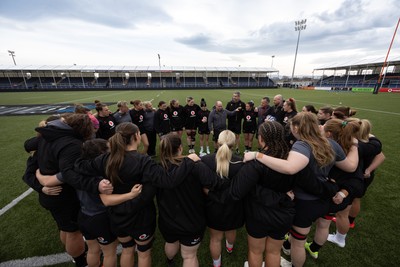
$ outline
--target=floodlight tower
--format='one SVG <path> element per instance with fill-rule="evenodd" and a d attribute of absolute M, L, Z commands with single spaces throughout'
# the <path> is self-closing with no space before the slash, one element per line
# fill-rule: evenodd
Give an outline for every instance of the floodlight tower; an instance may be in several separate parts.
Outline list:
<path fill-rule="evenodd" d="M 301 20 L 295 21 L 295 31 L 298 31 L 298 37 L 297 42 L 295 55 L 293 68 L 291 80 L 291 84 L 293 84 L 293 81 L 295 69 L 297 55 L 301 31 L 306 29 L 306 23 L 307 19 L 305 19 Z"/>
<path fill-rule="evenodd" d="M 8 50 L 9 55 L 12 57 L 14 64 L 15 65 L 16 65 L 15 56 L 15 51 Z"/>
<path fill-rule="evenodd" d="M 272 55 L 271 58 L 272 58 L 271 61 L 271 69 L 273 67 L 273 63 L 275 55 Z"/>
<path fill-rule="evenodd" d="M 160 54 L 158 54 L 159 64 L 159 75 L 160 83 L 160 87 L 162 87 L 162 83 L 161 72 L 161 61 Z"/>

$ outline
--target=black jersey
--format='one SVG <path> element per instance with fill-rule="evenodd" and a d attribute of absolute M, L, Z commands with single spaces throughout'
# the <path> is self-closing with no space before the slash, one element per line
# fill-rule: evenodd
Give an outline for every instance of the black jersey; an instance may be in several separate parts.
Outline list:
<path fill-rule="evenodd" d="M 185 158 L 179 166 L 175 165 L 171 165 L 169 169 L 169 173 L 174 172 L 177 177 L 182 181 L 178 183 L 175 180 L 175 185 L 171 186 L 171 183 L 153 176 L 153 181 L 160 187 L 157 191 L 157 202 L 159 209 L 159 229 L 162 234 L 184 236 L 203 233 L 206 227 L 205 204 L 205 196 L 203 192 L 203 186 L 212 190 L 228 186 L 227 182 L 216 177 L 215 173 L 201 162 L 194 163 L 189 159 Z"/>
<path fill-rule="evenodd" d="M 284 111 L 282 106 L 274 106 L 273 108 L 274 114 L 274 116 L 276 120 L 277 121 L 281 123 L 283 123 L 285 111 Z"/>
<path fill-rule="evenodd" d="M 210 132 L 210 130 L 208 124 L 208 119 L 210 112 L 209 110 L 200 110 L 197 115 L 197 125 L 199 134 L 209 134 Z"/>
<path fill-rule="evenodd" d="M 259 108 L 258 106 L 258 126 L 262 124 L 267 118 L 269 116 L 273 116 L 275 119 L 275 115 L 274 110 L 271 106 L 268 106 L 264 108 L 260 106 Z"/>
<path fill-rule="evenodd" d="M 101 138 L 107 140 L 112 136 L 115 134 L 116 121 L 113 115 L 110 114 L 110 115 L 106 117 L 102 117 L 98 115 L 95 116 L 96 118 L 99 122 L 99 128 L 97 132 L 96 131 L 96 136 L 97 138 Z"/>
<path fill-rule="evenodd" d="M 243 117 L 243 113 L 245 109 L 245 103 L 240 100 L 237 102 L 231 101 L 227 103 L 226 108 L 229 111 L 233 111 L 237 109 L 238 108 L 240 108 L 235 114 L 228 116 L 228 128 L 233 125 L 241 125 L 241 121 Z"/>
<path fill-rule="evenodd" d="M 285 132 L 285 139 L 289 146 L 290 147 L 293 145 L 296 140 L 296 139 L 292 133 L 290 127 L 289 120 L 295 116 L 296 114 L 297 116 L 297 111 L 294 111 L 294 110 L 290 112 L 284 112 L 284 115 L 283 120 L 281 123 L 283 124 Z"/>
<path fill-rule="evenodd" d="M 187 105 L 184 107 L 185 117 L 185 126 L 186 130 L 195 129 L 196 129 L 197 123 L 196 125 L 197 120 L 197 116 L 198 112 L 202 109 L 196 104 L 195 104 L 192 106 Z"/>
<path fill-rule="evenodd" d="M 257 121 L 258 113 L 253 110 L 255 109 L 253 109 L 249 111 L 245 110 L 244 112 L 243 129 L 243 133 L 255 133 L 257 129 Z"/>
<path fill-rule="evenodd" d="M 224 202 L 243 199 L 244 200 L 246 224 L 250 224 L 255 221 L 261 223 L 271 233 L 279 233 L 287 231 L 290 229 L 295 212 L 294 208 L 294 204 L 286 193 L 292 189 L 294 185 L 294 176 L 286 175 L 276 172 L 257 161 L 250 161 L 243 166 L 235 177 L 233 178 L 229 189 L 224 191 L 222 194 L 216 191 L 209 193 L 209 197 L 220 196 L 216 198 Z"/>
<path fill-rule="evenodd" d="M 47 123 L 49 124 L 45 127 L 39 127 L 35 130 L 41 134 L 39 137 L 27 140 L 25 147 L 27 151 L 31 151 L 36 150 L 35 155 L 37 162 L 37 166 L 42 174 L 47 175 L 54 175 L 65 170 L 68 178 L 76 159 L 80 157 L 83 140 L 76 137 L 71 127 L 59 120 L 58 120 Z M 46 208 L 63 207 L 68 207 L 73 205 L 73 203 L 79 203 L 75 189 L 69 184 L 65 183 L 60 185 L 63 188 L 59 195 L 47 195 L 41 192 L 39 194 L 39 200 L 41 205 Z M 31 181 L 36 180 L 36 176 L 33 174 Z M 72 178 L 76 178 L 73 174 Z"/>
<path fill-rule="evenodd" d="M 156 210 L 153 200 L 156 190 L 149 181 L 154 176 L 161 177 L 165 177 L 165 171 L 148 156 L 140 154 L 136 151 L 127 151 L 125 155 L 122 165 L 118 173 L 121 182 L 117 182 L 113 184 L 113 193 L 118 194 L 122 194 L 130 192 L 132 187 L 136 184 L 142 184 L 143 188 L 139 198 L 138 197 L 115 206 L 110 207 L 110 218 L 117 227 L 119 233 L 124 230 L 130 232 L 132 228 L 143 229 L 151 225 L 155 227 L 156 221 Z M 98 156 L 95 160 L 78 160 L 75 164 L 75 170 L 84 175 L 92 175 L 106 177 L 106 168 L 110 153 Z"/>
<path fill-rule="evenodd" d="M 145 118 L 145 112 L 142 108 L 142 110 L 138 110 L 132 109 L 129 111 L 130 117 L 131 115 L 132 123 L 133 123 L 138 126 L 141 133 L 145 133 L 145 128 L 143 127 Z"/>
<path fill-rule="evenodd" d="M 168 111 L 169 110 L 165 110 L 159 109 L 155 112 L 154 117 L 154 128 L 158 135 L 159 134 L 161 136 L 167 134 L 171 131 L 170 124 L 170 115 Z"/>
<path fill-rule="evenodd" d="M 380 153 L 376 146 L 372 145 L 370 143 L 358 142 L 358 152 L 359 162 L 357 168 L 354 172 L 350 173 L 344 171 L 335 166 L 330 170 L 329 177 L 335 180 L 339 187 L 345 189 L 349 192 L 349 198 L 354 197 L 359 198 L 363 196 L 365 189 L 363 184 L 364 182 L 364 178 L 363 174 L 365 169 L 364 164 L 365 163 L 371 160 L 371 155 L 376 155 Z"/>
<path fill-rule="evenodd" d="M 224 204 L 216 201 L 209 197 L 207 197 L 206 215 L 207 225 L 210 228 L 222 231 L 226 231 L 236 229 L 241 227 L 244 223 L 244 213 L 243 204 L 242 200 L 230 201 Z M 233 154 L 229 168 L 229 173 L 228 177 L 223 178 L 219 177 L 217 178 L 221 180 L 225 180 L 230 183 L 231 179 L 239 172 L 243 165 L 242 158 L 241 158 Z M 202 161 L 216 174 L 216 158 L 215 160 L 216 153 L 208 155 L 202 157 Z"/>
<path fill-rule="evenodd" d="M 185 121 L 185 112 L 183 106 L 179 105 L 178 107 L 170 107 L 168 108 L 170 113 L 170 119 L 171 131 L 180 131 L 183 129 Z"/>

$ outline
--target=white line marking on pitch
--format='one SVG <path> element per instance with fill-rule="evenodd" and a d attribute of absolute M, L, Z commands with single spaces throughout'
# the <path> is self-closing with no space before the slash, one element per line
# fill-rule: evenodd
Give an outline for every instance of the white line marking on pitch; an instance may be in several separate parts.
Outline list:
<path fill-rule="evenodd" d="M 34 189 L 30 188 L 27 190 L 22 194 L 15 199 L 13 200 L 8 204 L 0 210 L 0 216 L 2 215 L 17 204 L 23 199 L 30 194 L 33 190 Z"/>
<path fill-rule="evenodd" d="M 68 262 L 72 262 L 72 258 L 68 254 L 64 252 L 65 253 L 60 253 L 51 255 L 43 256 L 36 256 L 28 258 L 15 260 L 12 260 L 0 263 L 0 267 L 28 267 L 45 266 L 59 264 Z M 122 250 L 122 246 L 118 244 L 117 250 L 117 254 L 121 254 Z"/>
<path fill-rule="evenodd" d="M 72 262 L 71 257 L 66 253 L 58 253 L 60 254 L 56 254 L 45 256 L 37 256 L 29 258 L 16 260 L 12 260 L 5 262 L 0 263 L 0 267 L 20 267 L 41 266 L 45 266 L 58 264 L 68 262 Z"/>

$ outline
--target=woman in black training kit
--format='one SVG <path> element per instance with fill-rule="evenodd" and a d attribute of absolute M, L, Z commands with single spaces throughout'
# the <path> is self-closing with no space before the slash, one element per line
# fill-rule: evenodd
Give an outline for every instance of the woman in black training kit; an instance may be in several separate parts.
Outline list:
<path fill-rule="evenodd" d="M 74 258 L 76 266 L 86 266 L 85 245 L 83 238 L 78 226 L 77 220 L 80 208 L 80 204 L 75 190 L 71 185 L 76 185 L 76 176 L 72 170 L 75 160 L 81 156 L 81 148 L 83 141 L 91 138 L 93 131 L 93 127 L 90 118 L 85 114 L 72 114 L 53 121 L 49 122 L 46 127 L 39 127 L 35 129 L 40 135 L 25 142 L 25 149 L 28 151 L 36 151 L 35 155 L 40 172 L 45 175 L 52 175 L 63 172 L 63 176 L 68 183 L 60 185 L 62 188 L 58 195 L 50 195 L 43 193 L 39 193 L 39 201 L 42 207 L 50 211 L 57 224 L 60 234 L 61 241 L 65 246 L 67 253 Z M 96 187 L 93 192 L 98 192 Z"/>
<path fill-rule="evenodd" d="M 265 250 L 265 260 L 266 266 L 280 266 L 280 250 L 284 241 L 284 237 L 291 227 L 295 212 L 292 200 L 295 197 L 291 191 L 294 184 L 294 176 L 286 175 L 277 172 L 254 160 L 245 164 L 233 179 L 229 189 L 222 192 L 209 192 L 209 197 L 218 199 L 219 201 L 228 202 L 236 200 L 244 199 L 245 213 L 245 222 L 248 235 L 248 260 L 249 266 L 261 266 L 263 261 L 263 254 Z M 284 139 L 284 129 L 282 125 L 275 121 L 270 121 L 262 123 L 258 130 L 258 141 L 261 148 L 261 153 L 269 155 L 273 157 L 286 159 L 288 155 L 289 149 Z"/>
<path fill-rule="evenodd" d="M 157 192 L 157 199 L 159 214 L 159 220 L 158 225 L 161 233 L 166 241 L 165 250 L 168 266 L 173 265 L 175 255 L 180 251 L 183 259 L 183 266 L 199 266 L 197 256 L 197 252 L 203 237 L 206 226 L 205 206 L 205 195 L 203 191 L 203 187 L 211 189 L 220 188 L 226 184 L 226 181 L 217 178 L 214 171 L 211 170 L 201 162 L 194 164 L 189 160 L 185 159 L 182 155 L 183 148 L 181 139 L 178 135 L 170 133 L 164 137 L 160 144 L 160 151 L 161 163 L 165 170 L 169 172 L 176 171 L 176 169 L 191 170 L 188 173 L 177 176 L 182 182 L 175 180 L 174 183 L 166 182 L 161 179 L 153 178 L 154 185 L 164 188 L 167 186 L 171 188 L 167 189 L 159 189 Z M 188 156 L 199 159 L 194 153 Z"/>
<path fill-rule="evenodd" d="M 126 122 L 119 124 L 116 128 L 116 134 L 109 139 L 110 148 L 110 152 L 102 155 L 93 160 L 78 160 L 75 164 L 75 170 L 85 175 L 92 175 L 106 177 L 110 180 L 114 188 L 112 196 L 115 194 L 125 194 L 130 192 L 135 185 L 142 185 L 141 193 L 137 198 L 109 207 L 110 218 L 123 249 L 120 262 L 122 267 L 129 266 L 133 266 L 134 260 L 134 249 L 135 243 L 138 254 L 139 266 L 151 266 L 151 249 L 154 238 L 154 234 L 156 225 L 156 211 L 153 199 L 156 193 L 156 190 L 152 183 L 157 184 L 157 181 L 163 181 L 171 186 L 182 181 L 178 177 L 184 177 L 186 172 L 192 169 L 190 162 L 194 165 L 193 161 L 188 160 L 188 169 L 179 168 L 168 175 L 164 169 L 153 161 L 149 156 L 138 153 L 137 149 L 141 141 L 139 128 L 133 123 Z M 178 172 L 183 169 L 183 173 Z"/>
<path fill-rule="evenodd" d="M 243 202 L 240 200 L 233 200 L 223 204 L 212 200 L 211 198 L 207 198 L 206 215 L 207 225 L 210 231 L 210 251 L 214 267 L 221 266 L 221 242 L 225 236 L 225 246 L 227 253 L 231 254 L 233 252 L 234 244 L 236 240 L 236 230 L 242 227 L 244 223 L 244 217 Z M 231 130 L 223 130 L 218 137 L 218 148 L 217 152 L 212 154 L 203 156 L 202 161 L 214 172 L 218 175 L 218 179 L 228 182 L 237 174 L 243 165 L 242 158 L 233 154 L 233 150 L 236 142 L 236 136 Z"/>

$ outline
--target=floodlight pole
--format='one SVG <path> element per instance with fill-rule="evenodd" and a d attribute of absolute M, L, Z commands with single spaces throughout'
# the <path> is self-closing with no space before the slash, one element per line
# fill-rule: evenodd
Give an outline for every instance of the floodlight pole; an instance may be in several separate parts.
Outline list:
<path fill-rule="evenodd" d="M 379 77 L 374 89 L 373 94 L 378 94 L 379 90 L 381 86 L 380 82 L 381 82 L 382 77 L 384 69 L 385 69 L 388 57 L 394 40 L 400 23 L 400 18 L 399 18 L 393 35 L 389 48 L 387 52 L 385 60 L 381 69 Z"/>
<path fill-rule="evenodd" d="M 272 58 L 271 61 L 271 69 L 273 67 L 273 63 L 275 55 L 272 55 L 271 58 Z"/>
<path fill-rule="evenodd" d="M 297 55 L 301 31 L 306 29 L 306 23 L 307 19 L 302 19 L 304 20 L 295 21 L 295 31 L 298 31 L 298 37 L 297 42 L 295 55 L 293 68 L 291 80 L 291 86 L 293 83 L 294 76 L 296 61 Z"/>
<path fill-rule="evenodd" d="M 162 87 L 162 83 L 161 72 L 161 63 L 160 54 L 158 54 L 159 64 L 159 71 L 160 83 L 160 87 Z"/>
<path fill-rule="evenodd" d="M 15 51 L 8 50 L 9 55 L 12 57 L 14 65 L 16 66 L 17 65 L 15 59 Z M 25 86 L 26 89 L 28 89 L 28 86 L 23 72 L 21 68 L 21 73 Z"/>
<path fill-rule="evenodd" d="M 14 64 L 15 65 L 17 65 L 15 59 L 15 51 L 8 50 L 9 55 L 12 57 Z"/>

